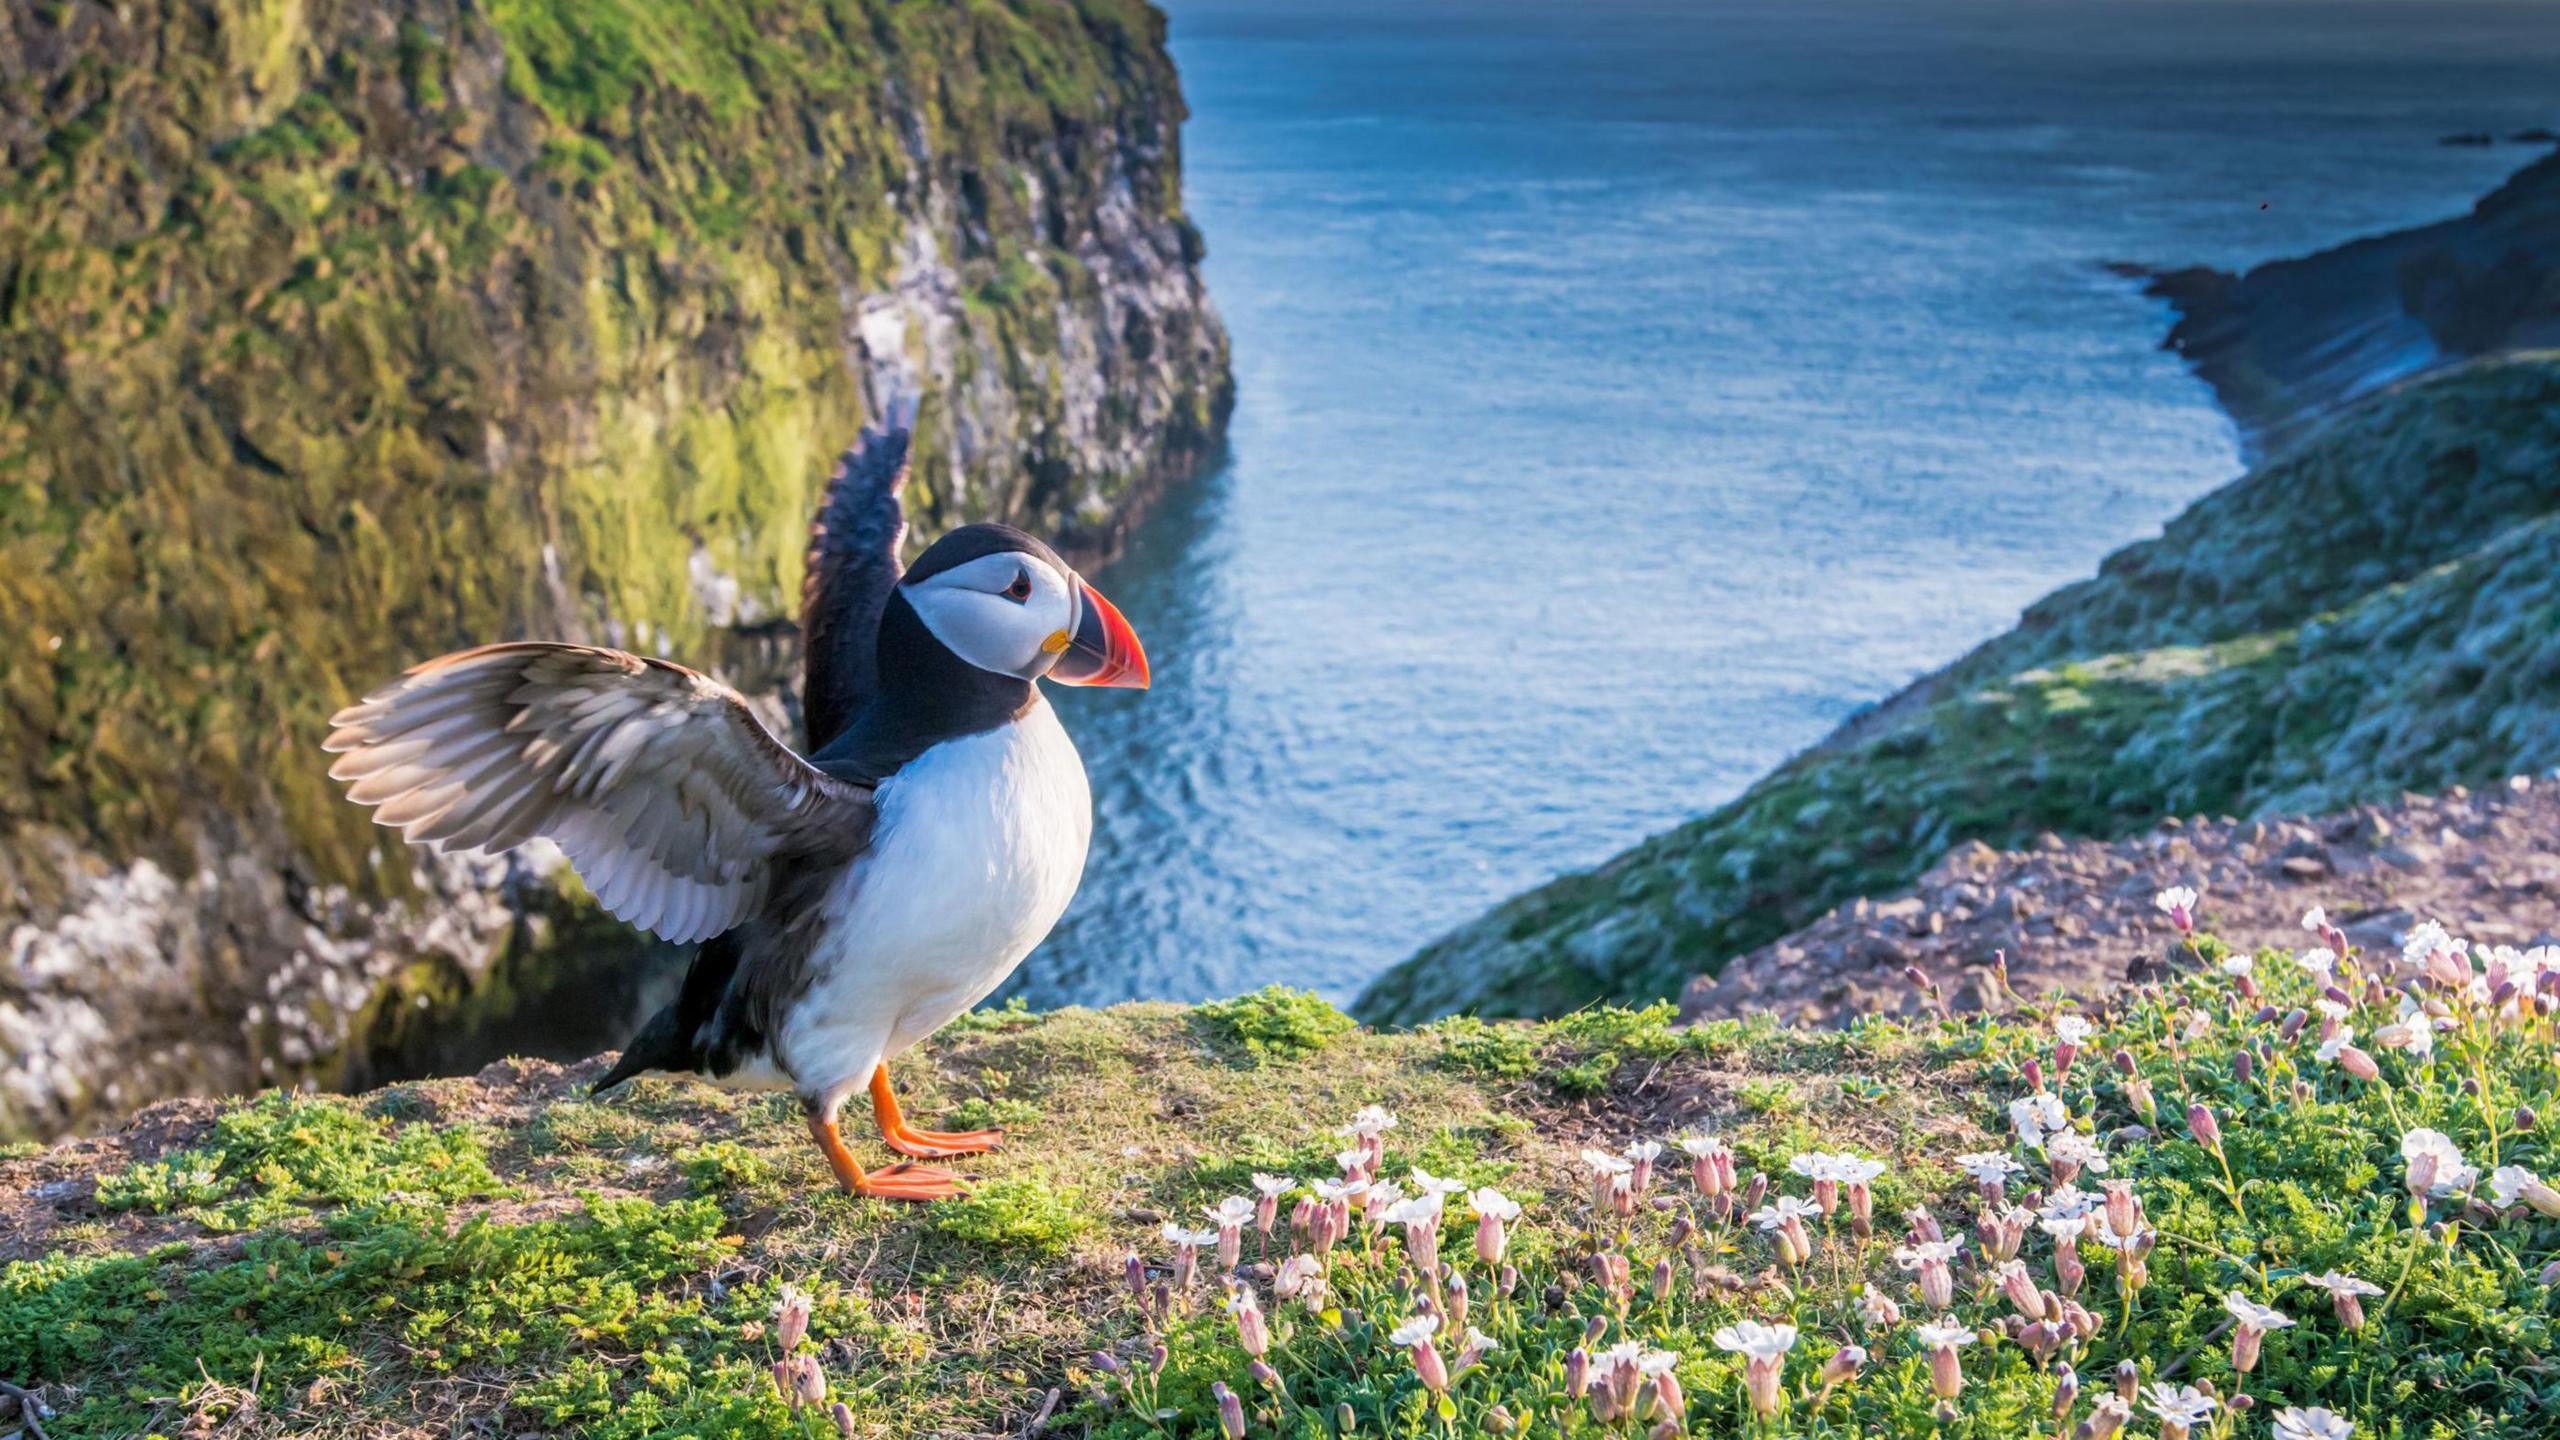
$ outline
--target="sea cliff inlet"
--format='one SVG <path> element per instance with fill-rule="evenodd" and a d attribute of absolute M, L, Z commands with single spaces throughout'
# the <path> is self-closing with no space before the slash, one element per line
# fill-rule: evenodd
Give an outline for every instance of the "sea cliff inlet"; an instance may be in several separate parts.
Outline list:
<path fill-rule="evenodd" d="M 1210 243 L 1209 284 L 1232 329 L 1239 395 L 1228 465 L 1165 502 L 1103 581 L 1148 634 L 1159 687 L 1144 705 L 1076 695 L 1061 704 L 1097 779 L 1097 849 L 1076 907 L 1019 978 L 1033 1004 L 1201 997 L 1287 980 L 1347 1001 L 1376 972 L 1504 896 L 1712 806 L 1866 701 L 1952 656 L 2241 468 L 2229 422 L 2159 341 L 2170 317 L 2102 261 L 2242 265 L 2460 211 L 2535 151 L 2439 146 L 2440 135 L 2548 124 L 2560 34 L 2534 6 L 2202 4 L 1409 5 L 1171 0 L 1172 40 L 1194 116 L 1185 136 L 1190 211 Z"/>

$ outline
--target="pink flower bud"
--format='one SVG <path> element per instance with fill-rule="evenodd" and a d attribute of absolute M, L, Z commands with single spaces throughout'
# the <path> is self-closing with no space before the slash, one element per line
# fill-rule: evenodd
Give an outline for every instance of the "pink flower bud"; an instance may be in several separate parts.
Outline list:
<path fill-rule="evenodd" d="M 2188 1126 L 2196 1141 L 2208 1150 L 2217 1153 L 2221 1151 L 2221 1131 L 2213 1112 L 2200 1102 L 2190 1104 L 2187 1114 Z"/>
<path fill-rule="evenodd" d="M 1431 1340 L 1426 1339 L 1412 1347 L 1413 1364 L 1418 1377 L 1427 1388 L 1436 1394 L 1443 1393 L 1449 1388 L 1450 1378 L 1444 1358 Z"/>
<path fill-rule="evenodd" d="M 1246 1433 L 1246 1420 L 1240 1398 L 1223 1382 L 1214 1382 L 1212 1388 L 1224 1440 L 1242 1440 Z"/>
<path fill-rule="evenodd" d="M 2119 1396 L 2106 1396 L 2099 1399 L 2094 1405 L 2092 1414 L 2073 1432 L 2075 1440 L 2109 1440 L 2123 1429 L 2131 1415 L 2131 1403 Z"/>
<path fill-rule="evenodd" d="M 1566 1356 L 1565 1369 L 1566 1386 L 1569 1398 L 1581 1399 L 1588 1389 L 1591 1354 L 1585 1349 L 1577 1347 Z"/>
<path fill-rule="evenodd" d="M 2055 1391 L 2052 1403 L 2052 1415 L 2058 1421 L 2065 1419 L 2075 1406 L 2080 1386 L 2079 1378 L 2074 1368 L 2067 1363 L 2057 1366 Z"/>
<path fill-rule="evenodd" d="M 848 1405 L 840 1400 L 831 1405 L 830 1419 L 841 1437 L 852 1437 L 856 1432 L 856 1421 L 853 1413 Z"/>
<path fill-rule="evenodd" d="M 1867 1352 L 1861 1347 L 1851 1345 L 1839 1347 L 1824 1364 L 1819 1377 L 1821 1383 L 1827 1386 L 1839 1385 L 1855 1377 L 1867 1362 Z"/>
<path fill-rule="evenodd" d="M 2336 1055 L 2341 1069 L 2354 1078 L 2369 1083 L 2379 1078 L 2378 1065 L 2374 1057 L 2358 1046 L 2350 1044 L 2341 1046 Z"/>
<path fill-rule="evenodd" d="M 813 1307 L 809 1297 L 794 1288 L 786 1286 L 782 1291 L 776 1314 L 776 1342 L 779 1353 L 787 1357 L 795 1350 L 807 1335 Z"/>
<path fill-rule="evenodd" d="M 803 1355 L 797 1362 L 792 1407 L 796 1410 L 803 1406 L 823 1404 L 827 1397 L 827 1383 L 815 1357 Z"/>
<path fill-rule="evenodd" d="M 1952 1401 L 1960 1395 L 1965 1383 L 1958 1352 L 1954 1346 L 1936 1346 L 1930 1351 L 1929 1366 L 1933 1392 L 1939 1399 Z"/>

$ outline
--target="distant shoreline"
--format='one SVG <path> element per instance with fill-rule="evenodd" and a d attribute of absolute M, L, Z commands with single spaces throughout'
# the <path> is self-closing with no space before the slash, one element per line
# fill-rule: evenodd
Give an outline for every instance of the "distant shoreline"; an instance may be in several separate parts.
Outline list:
<path fill-rule="evenodd" d="M 2281 453 L 2363 398 L 2397 383 L 2484 356 L 2560 345 L 2560 150 L 2527 164 L 2463 215 L 2264 264 L 2239 274 L 2203 266 L 2169 267 L 2119 261 L 2106 267 L 2171 303 L 2179 317 L 2162 344 L 2187 361 L 2239 427 L 2244 460 L 2251 466 Z M 2529 130 L 2515 137 L 2518 143 L 2548 143 Z"/>

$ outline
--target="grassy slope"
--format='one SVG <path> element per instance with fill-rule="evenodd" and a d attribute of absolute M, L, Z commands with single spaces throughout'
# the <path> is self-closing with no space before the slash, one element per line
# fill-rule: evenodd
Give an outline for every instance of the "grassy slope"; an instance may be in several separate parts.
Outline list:
<path fill-rule="evenodd" d="M 1743 1316 L 1798 1324 L 1787 1434 L 2014 1437 L 2051 1405 L 2055 1378 L 2000 1334 L 2005 1304 L 1969 1245 L 1952 1308 L 1984 1336 L 1962 1356 L 1971 1382 L 1951 1420 L 1936 1422 L 1913 1332 L 1859 1318 L 1861 1285 L 1920 1308 L 1891 1254 L 1904 1208 L 1925 1203 L 1961 1230 L 1978 1205 L 1954 1157 L 2007 1144 L 2002 1108 L 2052 1042 L 2042 1016 L 2021 1015 L 1811 1034 L 1723 1023 L 1675 1033 L 1657 1012 L 1595 1011 L 1541 1027 L 1457 1021 L 1422 1033 L 1353 1032 L 1314 1001 L 1269 994 L 1219 1008 L 976 1015 L 904 1067 L 921 1115 L 1014 1127 L 1005 1153 L 966 1163 L 984 1189 L 965 1205 L 893 1209 L 833 1194 L 788 1102 L 657 1080 L 593 1103 L 556 1068 L 402 1087 L 367 1097 L 180 1103 L 149 1112 L 123 1136 L 0 1164 L 14 1262 L 0 1269 L 0 1376 L 53 1388 L 56 1436 L 199 1433 L 370 1436 L 455 1433 L 470 1419 L 510 1434 L 784 1436 L 817 1434 L 773 1395 L 768 1314 L 785 1283 L 814 1296 L 811 1354 L 865 1436 L 1016 1433 L 1044 1406 L 1064 1434 L 1208 1436 L 1215 1382 L 1252 1396 L 1254 1434 L 1494 1434 L 1507 1415 L 1539 1434 L 1600 1434 L 1562 1392 L 1564 1358 L 1586 1330 L 1676 1351 L 1694 1433 L 1729 1433 L 1743 1406 L 1739 1367 L 1709 1337 Z M 2246 1384 L 2262 1405 L 2326 1404 L 2382 1437 L 2547 1435 L 2560 1395 L 2547 1370 L 2554 1292 L 2534 1275 L 2560 1248 L 2560 1224 L 2524 1215 L 2439 1236 L 2413 1228 L 2398 1190 L 2400 1125 L 2439 1127 L 2476 1159 L 2560 1170 L 2548 1132 L 2517 1135 L 2504 1113 L 2554 1084 L 2552 1027 L 2465 1024 L 2426 1066 L 2384 1051 L 2385 1087 L 2358 1086 L 2310 1054 L 2318 1028 L 2287 1041 L 2213 970 L 2095 1012 L 2102 1032 L 2057 1088 L 2080 1129 L 2114 1136 L 2112 1178 L 2130 1180 L 2160 1238 L 2145 1285 L 2128 1294 L 2095 1242 L 2086 1246 L 2093 1335 L 2071 1349 L 2087 1412 L 2118 1362 L 2232 1392 L 2220 1297 L 2234 1288 L 2297 1317 Z M 1261 1395 L 1207 1279 L 1152 1324 L 1122 1288 L 1123 1256 L 1166 1262 L 1157 1222 L 1249 1188 L 1252 1171 L 1332 1175 L 1338 1122 L 1373 1102 L 1397 1111 L 1387 1165 L 1499 1186 L 1528 1207 L 1512 1239 L 1513 1295 L 1473 1256 L 1462 1202 L 1443 1246 L 1470 1282 L 1472 1320 L 1502 1346 L 1439 1416 L 1385 1331 L 1416 1305 L 1392 1239 L 1338 1248 L 1323 1314 L 1283 1305 L 1256 1279 L 1282 1337 L 1272 1354 L 1291 1401 Z M 1657 1202 L 1624 1221 L 1594 1212 L 1579 1148 L 1712 1129 L 1791 1195 L 1790 1157 L 1820 1147 L 1883 1158 L 1874 1239 L 1821 1223 L 1815 1261 L 1782 1281 L 1767 1239 L 1699 1202 L 1676 1149 L 1662 1161 Z M 2296 1277 L 2334 1268 L 2402 1289 L 2350 1337 Z M 2246 1216 L 2223 1194 L 2221 1165 L 2177 1130 L 2190 1099 L 2218 1112 Z M 1811 1379 L 1835 1345 L 1869 1349 L 1867 1373 L 1817 1407 Z M 2142 1105 L 2102 1056 L 2119 1045 L 2153 1088 L 2171 1134 L 2146 1137 Z M 1123 1384 L 1089 1358 L 1098 1349 L 1141 1366 L 1154 1338 L 1169 1349 L 1163 1375 Z M 2258 969 L 2276 1007 L 2308 1002 L 2302 973 L 2268 955 Z M 1635 1293 L 1616 1298 L 1591 1257 L 1622 1256 Z M 2032 1236 L 2024 1255 L 2050 1288 L 2051 1242 Z M 2044 1185 L 2042 1159 L 2021 1148 L 2020 1194 Z"/>
<path fill-rule="evenodd" d="M 2171 814 L 2293 813 L 2555 765 L 2560 745 L 2560 357 L 2535 356 L 2476 365 L 2401 391 L 2190 508 L 2159 537 L 2111 556 L 2098 576 L 2038 602 L 2015 630 L 1981 647 L 1883 715 L 1786 764 L 1721 809 L 1648 841 L 1601 867 L 1515 898 L 1381 977 L 1356 1007 L 1371 1020 L 1410 1022 L 1462 1008 L 1489 1014 L 1555 1014 L 1600 997 L 1632 1002 L 1674 994 L 1687 980 L 1856 896 L 1899 888 L 1960 839 L 2017 847 L 2045 830 L 2112 838 Z"/>
<path fill-rule="evenodd" d="M 969 338 L 950 386 L 1011 391 L 1033 452 L 1062 405 L 1056 317 L 1093 287 L 1058 219 L 1092 212 L 1126 160 L 1140 210 L 1178 223 L 1178 92 L 1157 12 L 1140 0 L 798 0 L 782 5 L 650 0 L 285 4 L 20 5 L 0 14 L 0 288 L 0 684 L 0 906 L 51 901 L 43 835 L 122 859 L 147 854 L 184 872 L 241 844 L 289 847 L 300 881 L 397 887 L 408 865 L 373 866 L 380 835 L 330 791 L 308 747 L 332 706 L 416 656 L 521 631 L 629 626 L 699 655 L 706 627 L 686 574 L 689 533 L 770 612 L 794 594 L 810 496 L 862 415 L 849 299 L 889 287 L 910 219 L 932 226 L 964 287 Z M 1046 527 L 1145 475 L 1065 476 L 1063 462 L 985 477 L 971 496 L 938 495 L 940 429 L 928 433 L 915 494 L 930 527 L 994 512 Z M 1162 439 L 1168 461 L 1205 443 L 1225 377 L 1205 373 Z M 930 193 L 959 196 L 954 215 L 908 216 Z"/>

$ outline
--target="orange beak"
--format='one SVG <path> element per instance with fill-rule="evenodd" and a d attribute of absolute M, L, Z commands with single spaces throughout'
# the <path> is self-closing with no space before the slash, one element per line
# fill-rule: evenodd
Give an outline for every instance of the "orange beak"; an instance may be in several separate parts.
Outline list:
<path fill-rule="evenodd" d="M 1067 644 L 1048 676 L 1066 685 L 1146 689 L 1150 679 L 1149 663 L 1135 631 L 1119 610 L 1094 587 L 1079 577 L 1079 615 Z"/>

